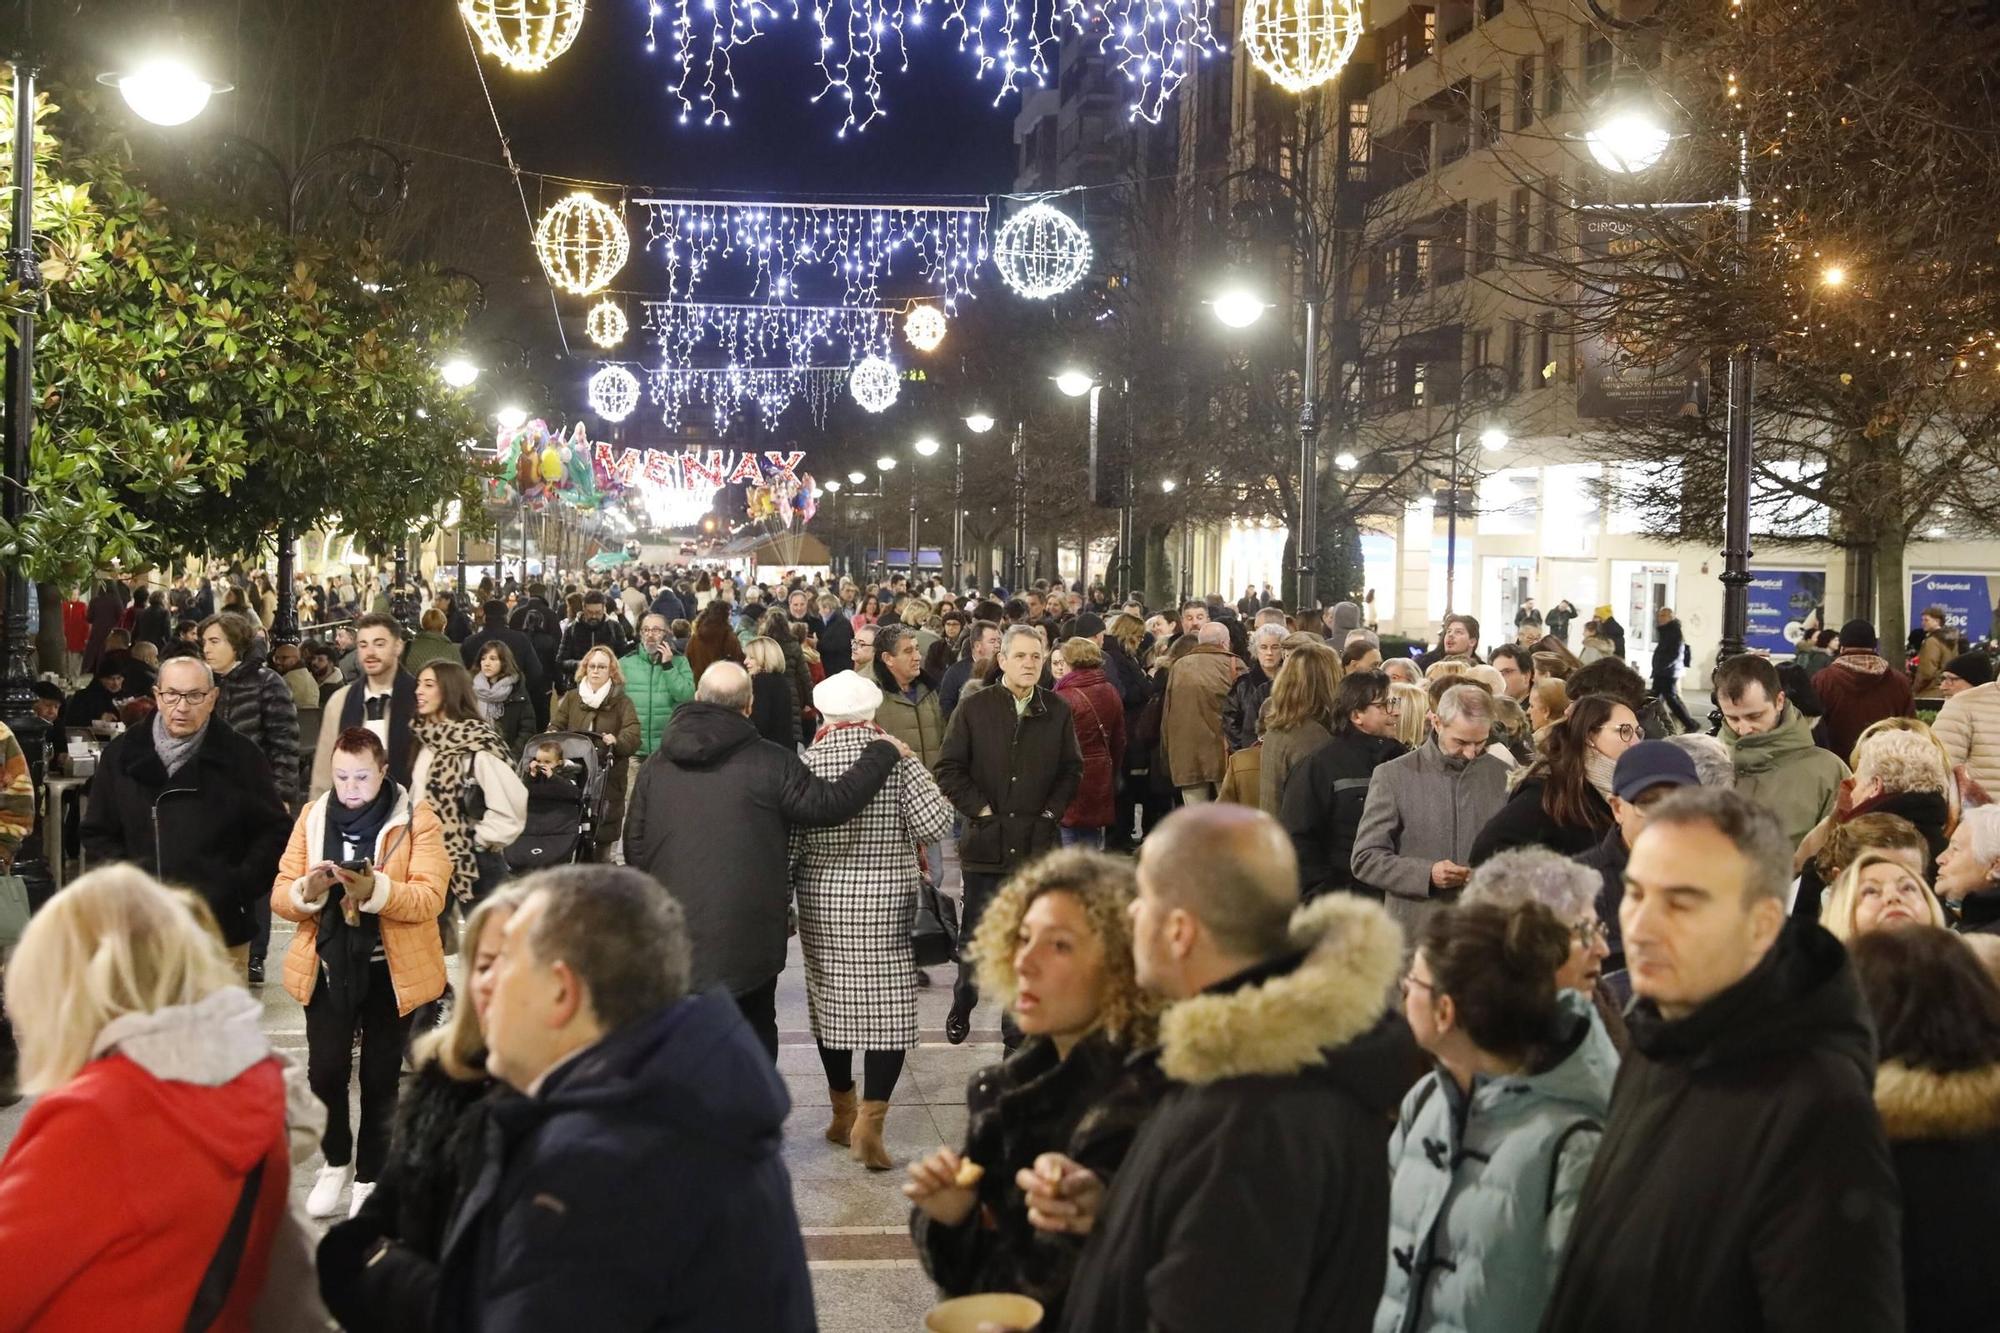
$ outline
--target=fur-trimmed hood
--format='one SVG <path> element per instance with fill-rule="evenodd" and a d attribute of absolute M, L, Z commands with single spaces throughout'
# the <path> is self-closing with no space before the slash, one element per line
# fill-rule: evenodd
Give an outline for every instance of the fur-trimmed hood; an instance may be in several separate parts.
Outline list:
<path fill-rule="evenodd" d="M 1403 942 L 1400 928 L 1379 903 L 1350 895 L 1334 893 L 1298 910 L 1290 925 L 1291 942 L 1306 955 L 1291 971 L 1224 993 L 1204 993 L 1173 1005 L 1161 1021 L 1161 1069 L 1174 1080 L 1195 1085 L 1257 1075 L 1290 1075 L 1325 1063 L 1328 1050 L 1346 1045 L 1374 1028 L 1389 1007 L 1390 988 L 1402 964 Z"/>
<path fill-rule="evenodd" d="M 2000 1064 L 1946 1074 L 1887 1061 L 1877 1069 L 1874 1096 L 1888 1139 L 1895 1141 L 1977 1138 L 2000 1132 Z"/>

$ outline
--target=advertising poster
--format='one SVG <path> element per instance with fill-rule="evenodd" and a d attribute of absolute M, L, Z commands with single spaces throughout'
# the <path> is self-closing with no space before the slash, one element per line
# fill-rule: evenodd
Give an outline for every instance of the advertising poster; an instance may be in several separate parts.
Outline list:
<path fill-rule="evenodd" d="M 1580 418 L 1610 418 L 1634 416 L 1700 416 L 1707 406 L 1706 362 L 1700 354 L 1663 346 L 1644 329 L 1614 325 L 1579 333 L 1574 344 Z M 1584 260 L 1595 270 L 1580 298 L 1586 309 L 1586 327 L 1614 301 L 1606 292 L 1623 281 L 1646 282 L 1644 253 L 1648 248 L 1629 217 L 1610 211 L 1585 211 L 1579 218 L 1579 242 Z"/>
<path fill-rule="evenodd" d="M 1752 569 L 1752 578 L 1748 588 L 1747 647 L 1777 656 L 1790 656 L 1809 623 L 1815 625 L 1825 597 L 1826 577 L 1825 570 Z"/>
<path fill-rule="evenodd" d="M 1977 642 L 1991 638 L 1993 630 L 1993 606 L 1987 574 L 1913 574 L 1908 605 L 1909 629 L 1919 628 L 1921 614 L 1927 607 L 1940 606 L 1947 611 L 1947 626 L 1968 641 Z"/>

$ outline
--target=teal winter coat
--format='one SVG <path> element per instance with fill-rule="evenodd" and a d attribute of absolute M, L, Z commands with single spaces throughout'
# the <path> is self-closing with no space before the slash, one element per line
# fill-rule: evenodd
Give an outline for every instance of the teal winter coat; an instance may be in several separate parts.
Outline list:
<path fill-rule="evenodd" d="M 658 664 L 638 649 L 620 659 L 626 695 L 632 700 L 640 721 L 641 740 L 635 763 L 651 755 L 657 748 L 665 728 L 676 710 L 694 698 L 696 686 L 686 655 L 677 654 L 664 665 Z"/>
<path fill-rule="evenodd" d="M 1442 1070 L 1425 1077 L 1406 1097 L 1390 1144 L 1391 1190 L 1387 1282 L 1374 1321 L 1374 1333 L 1518 1333 L 1538 1327 L 1557 1274 L 1576 1206 L 1598 1147 L 1619 1057 L 1591 1003 L 1567 989 L 1559 997 L 1568 1038 L 1560 1062 L 1538 1074 L 1477 1078 L 1468 1098 Z"/>

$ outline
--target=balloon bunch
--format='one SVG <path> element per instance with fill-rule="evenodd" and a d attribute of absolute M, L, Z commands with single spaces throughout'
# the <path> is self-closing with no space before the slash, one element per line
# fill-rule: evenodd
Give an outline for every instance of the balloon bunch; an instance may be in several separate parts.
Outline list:
<path fill-rule="evenodd" d="M 772 520 L 790 528 L 796 525 L 803 528 L 817 512 L 818 490 L 811 473 L 795 478 L 781 475 L 764 484 L 752 485 L 746 488 L 746 505 L 748 516 L 752 521 Z"/>
<path fill-rule="evenodd" d="M 579 422 L 566 440 L 560 431 L 552 432 L 544 421 L 537 417 L 514 429 L 501 428 L 494 443 L 499 460 L 498 473 L 487 481 L 488 499 L 505 505 L 523 501 L 538 510 L 562 501 L 583 509 L 600 509 L 605 502 L 591 457 L 592 452 L 584 424 Z"/>

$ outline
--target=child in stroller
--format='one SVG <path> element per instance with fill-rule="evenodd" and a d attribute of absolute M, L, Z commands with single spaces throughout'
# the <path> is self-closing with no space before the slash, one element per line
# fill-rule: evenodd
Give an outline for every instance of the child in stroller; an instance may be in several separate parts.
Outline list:
<path fill-rule="evenodd" d="M 590 861 L 594 852 L 593 835 L 602 794 L 602 766 L 597 762 L 596 739 L 576 733 L 552 733 L 534 738 L 525 747 L 520 771 L 529 797 L 524 831 L 505 853 L 510 867 L 517 875 L 556 865 Z"/>

